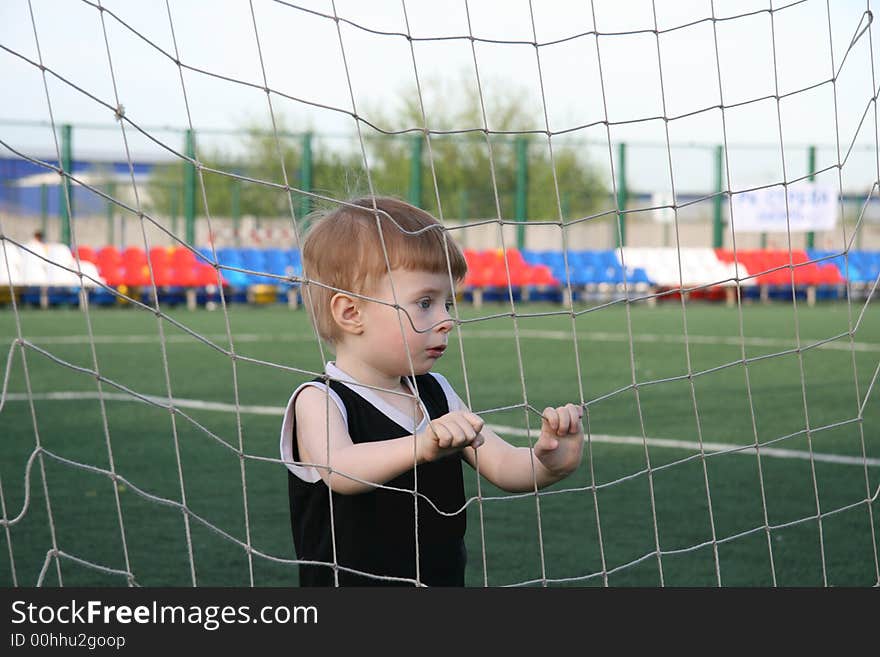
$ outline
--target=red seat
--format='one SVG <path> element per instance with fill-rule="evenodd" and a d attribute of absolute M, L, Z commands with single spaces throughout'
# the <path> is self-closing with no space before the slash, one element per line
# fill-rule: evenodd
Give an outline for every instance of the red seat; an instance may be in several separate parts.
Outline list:
<path fill-rule="evenodd" d="M 499 261 L 486 269 L 487 285 L 494 287 L 502 287 L 506 288 L 508 285 L 508 277 L 507 272 L 504 267 L 503 263 Z"/>
<path fill-rule="evenodd" d="M 184 287 L 197 287 L 197 275 L 194 267 L 185 267 L 183 268 L 173 268 L 173 285 Z"/>
<path fill-rule="evenodd" d="M 117 266 L 121 265 L 122 261 L 121 255 L 115 246 L 107 246 L 102 248 L 97 252 L 96 257 L 97 263 L 99 266 L 103 264 L 108 265 L 113 265 Z"/>
<path fill-rule="evenodd" d="M 555 279 L 549 266 L 545 265 L 535 265 L 530 270 L 527 284 L 545 286 L 559 285 L 559 281 Z"/>
<path fill-rule="evenodd" d="M 720 248 L 716 248 L 715 253 L 720 262 L 727 263 L 732 263 L 736 260 L 732 251 L 726 249 Z"/>
<path fill-rule="evenodd" d="M 820 272 L 819 276 L 820 280 L 820 284 L 829 285 L 837 285 L 845 283 L 845 279 L 841 275 L 837 267 L 833 264 L 824 264 L 819 266 Z"/>
<path fill-rule="evenodd" d="M 198 286 L 209 286 L 218 284 L 218 280 L 217 273 L 214 267 L 205 263 L 197 263 L 195 267 L 195 275 Z M 224 284 L 221 277 L 220 285 Z"/>
<path fill-rule="evenodd" d="M 127 269 L 133 269 L 142 265 L 146 265 L 147 261 L 147 257 L 142 248 L 131 246 L 133 247 L 127 247 L 122 253 L 122 261 Z"/>
<path fill-rule="evenodd" d="M 164 247 L 154 247 L 150 249 L 149 255 L 149 259 L 153 267 L 170 267 L 171 263 L 171 256 L 168 248 Z"/>
<path fill-rule="evenodd" d="M 507 248 L 505 256 L 511 268 L 522 268 L 528 266 L 519 250 L 515 248 Z"/>
<path fill-rule="evenodd" d="M 99 273 L 109 286 L 116 287 L 125 283 L 125 269 L 118 265 L 104 265 L 99 267 Z"/>
<path fill-rule="evenodd" d="M 142 287 L 151 285 L 149 270 L 146 264 L 141 265 L 127 266 L 124 267 L 124 284 L 133 287 Z"/>
<path fill-rule="evenodd" d="M 171 258 L 171 263 L 174 268 L 185 269 L 196 264 L 197 260 L 196 257 L 192 251 L 185 247 L 177 247 L 172 249 Z"/>
<path fill-rule="evenodd" d="M 469 266 L 468 270 L 463 282 L 465 287 L 483 287 L 487 285 L 488 277 L 486 271 L 486 269 L 481 266 L 473 265 L 475 266 Z"/>
<path fill-rule="evenodd" d="M 80 261 L 84 261 L 93 263 L 97 262 L 96 254 L 92 248 L 88 246 L 78 246 L 77 249 L 77 254 Z"/>
<path fill-rule="evenodd" d="M 174 285 L 173 278 L 174 280 L 174 270 L 164 264 L 153 264 L 153 276 L 157 287 L 165 287 Z"/>

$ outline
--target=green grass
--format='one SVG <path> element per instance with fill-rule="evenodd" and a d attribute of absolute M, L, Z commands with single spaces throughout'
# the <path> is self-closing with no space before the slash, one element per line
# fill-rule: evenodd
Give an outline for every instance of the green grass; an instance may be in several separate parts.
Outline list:
<path fill-rule="evenodd" d="M 880 467 L 761 456 L 735 452 L 701 458 L 697 441 L 737 446 L 776 440 L 772 448 L 856 457 L 880 458 L 880 410 L 875 389 L 864 401 L 880 357 L 880 320 L 870 307 L 856 330 L 854 351 L 845 337 L 823 347 L 797 351 L 795 315 L 790 304 L 742 306 L 747 368 L 743 366 L 739 314 L 735 308 L 689 303 L 687 310 L 688 351 L 679 303 L 604 308 L 577 316 L 575 343 L 571 316 L 519 317 L 519 351 L 510 316 L 464 324 L 463 343 L 471 408 L 484 411 L 522 403 L 521 364 L 529 403 L 534 408 L 586 399 L 591 443 L 579 472 L 540 495 L 509 496 L 482 482 L 482 498 L 468 504 L 468 585 L 503 585 L 549 579 L 576 585 L 604 585 L 633 586 L 669 585 L 700 586 L 726 585 L 757 586 L 778 585 L 871 585 L 878 582 L 874 548 L 880 540 Z M 134 401 L 85 399 L 49 399 L 43 393 L 98 391 L 92 369 L 96 358 L 105 394 L 120 395 L 119 387 L 167 399 L 166 372 L 175 399 L 282 408 L 294 387 L 311 375 L 265 363 L 303 370 L 319 370 L 322 358 L 304 313 L 278 308 L 233 307 L 228 315 L 237 361 L 163 320 L 164 350 L 156 316 L 130 309 L 91 310 L 94 357 L 84 314 L 76 310 L 20 311 L 21 334 L 37 348 L 25 350 L 27 377 L 19 350 L 12 355 L 7 392 L 12 394 L 0 412 L 2 494 L 7 518 L 22 517 L 0 535 L 0 585 L 24 584 L 33 586 L 53 544 L 73 558 L 59 560 L 64 585 L 125 586 L 125 577 L 86 566 L 74 559 L 133 573 L 137 584 L 189 586 L 192 580 L 186 526 L 180 508 L 154 500 L 182 501 L 177 451 L 190 520 L 192 555 L 198 585 L 249 585 L 247 551 L 212 528 L 246 542 L 244 477 L 251 545 L 262 554 L 292 560 L 285 471 L 277 459 L 280 416 L 182 407 L 184 415 Z M 844 303 L 799 308 L 797 329 L 802 347 L 849 331 L 852 319 Z M 223 312 L 172 310 L 172 318 L 229 350 Z M 253 582 L 260 587 L 296 585 L 296 565 L 253 556 Z M 466 396 L 458 339 L 436 367 Z M 109 470 L 111 450 L 116 471 L 132 485 L 119 485 L 125 549 L 111 479 L 59 459 Z M 0 309 L 0 338 L 4 359 L 18 331 L 11 308 Z M 523 409 L 485 413 L 491 424 L 524 428 Z M 642 436 L 693 443 L 676 447 L 640 443 Z M 467 308 L 466 319 L 507 311 L 507 306 L 487 306 L 479 313 Z M 47 453 L 34 461 L 26 491 L 26 465 L 38 442 Z M 522 313 L 544 313 L 559 308 L 535 305 L 517 307 Z M 607 443 L 606 436 L 638 437 L 637 444 Z M 44 583 L 59 584 L 55 562 L 51 560 Z M 468 493 L 476 496 L 476 475 L 467 470 Z M 248 457 L 242 461 L 236 452 L 240 441 Z M 30 387 L 35 401 L 19 398 Z"/>

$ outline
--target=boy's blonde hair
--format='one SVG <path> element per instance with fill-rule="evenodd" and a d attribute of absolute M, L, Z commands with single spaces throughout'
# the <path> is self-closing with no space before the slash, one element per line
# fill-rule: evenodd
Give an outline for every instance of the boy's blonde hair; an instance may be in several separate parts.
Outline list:
<path fill-rule="evenodd" d="M 450 270 L 455 283 L 461 282 L 468 270 L 462 251 L 431 214 L 401 200 L 385 197 L 363 197 L 348 202 L 325 214 L 315 222 L 305 237 L 302 248 L 304 272 L 308 279 L 322 285 L 309 284 L 304 296 L 305 305 L 313 317 L 320 337 L 333 345 L 341 335 L 330 311 L 330 301 L 338 290 L 369 296 L 368 292 L 388 270 L 382 247 L 383 240 L 391 268 L 447 274 Z M 381 238 L 377 224 L 377 215 L 381 226 Z"/>

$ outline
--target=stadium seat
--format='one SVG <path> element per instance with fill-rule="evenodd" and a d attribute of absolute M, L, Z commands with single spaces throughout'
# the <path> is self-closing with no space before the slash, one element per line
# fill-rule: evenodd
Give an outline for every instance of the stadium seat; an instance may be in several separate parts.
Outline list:
<path fill-rule="evenodd" d="M 134 267 L 138 265 L 145 265 L 147 262 L 147 257 L 143 250 L 139 247 L 131 246 L 124 249 L 121 255 L 123 263 L 128 267 Z"/>
<path fill-rule="evenodd" d="M 124 268 L 123 279 L 123 283 L 127 286 L 136 288 L 150 286 L 151 282 L 149 269 L 146 264 L 139 265 L 135 264 L 127 265 Z"/>
<path fill-rule="evenodd" d="M 149 250 L 148 258 L 153 268 L 168 268 L 171 264 L 171 252 L 169 248 L 165 247 L 153 247 Z"/>
<path fill-rule="evenodd" d="M 196 256 L 189 248 L 180 246 L 173 249 L 170 256 L 170 265 L 176 269 L 185 269 L 191 267 L 196 264 L 197 260 Z"/>
<path fill-rule="evenodd" d="M 93 263 L 96 263 L 97 257 L 95 251 L 91 247 L 87 246 L 77 246 L 77 255 L 80 261 L 85 261 Z"/>
<path fill-rule="evenodd" d="M 106 246 L 99 250 L 96 255 L 96 263 L 99 267 L 103 265 L 112 266 L 122 266 L 122 257 L 116 247 L 112 246 Z"/>

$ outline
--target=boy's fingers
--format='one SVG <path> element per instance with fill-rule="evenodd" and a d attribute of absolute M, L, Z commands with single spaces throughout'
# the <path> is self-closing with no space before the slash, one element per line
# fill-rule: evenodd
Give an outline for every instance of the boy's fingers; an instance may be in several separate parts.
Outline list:
<path fill-rule="evenodd" d="M 567 404 L 564 410 L 565 413 L 568 417 L 568 434 L 575 434 L 579 432 L 580 428 L 580 417 L 578 407 L 573 404 Z"/>
<path fill-rule="evenodd" d="M 563 436 L 567 434 L 568 432 L 571 420 L 571 416 L 566 407 L 561 407 L 557 409 L 558 423 L 556 430 L 557 435 Z"/>
<path fill-rule="evenodd" d="M 452 434 L 443 423 L 435 421 L 430 423 L 429 424 L 436 438 L 438 446 L 442 448 L 446 448 L 450 446 L 452 439 Z"/>
<path fill-rule="evenodd" d="M 570 430 L 574 433 L 578 433 L 582 431 L 581 419 L 583 416 L 583 410 L 581 406 L 572 404 L 572 408 L 573 418 L 571 428 Z"/>
<path fill-rule="evenodd" d="M 461 421 L 457 419 L 453 419 L 446 424 L 446 425 L 452 435 L 451 447 L 460 447 L 468 442 L 467 432 Z"/>
<path fill-rule="evenodd" d="M 484 425 L 484 420 L 479 416 L 471 412 L 467 412 L 462 414 L 466 420 L 473 428 L 478 434 L 482 429 Z"/>
<path fill-rule="evenodd" d="M 460 414 L 451 416 L 451 418 L 458 430 L 457 436 L 459 441 L 455 444 L 462 446 L 470 444 L 477 437 L 477 432 L 468 419 Z"/>
<path fill-rule="evenodd" d="M 542 414 L 542 418 L 549 430 L 559 436 L 578 433 L 582 430 L 580 421 L 583 415 L 583 407 L 571 403 L 555 408 L 549 407 L 545 408 Z"/>
<path fill-rule="evenodd" d="M 544 409 L 542 415 L 543 419 L 554 432 L 558 428 L 559 422 L 558 413 L 552 407 L 548 407 Z"/>

